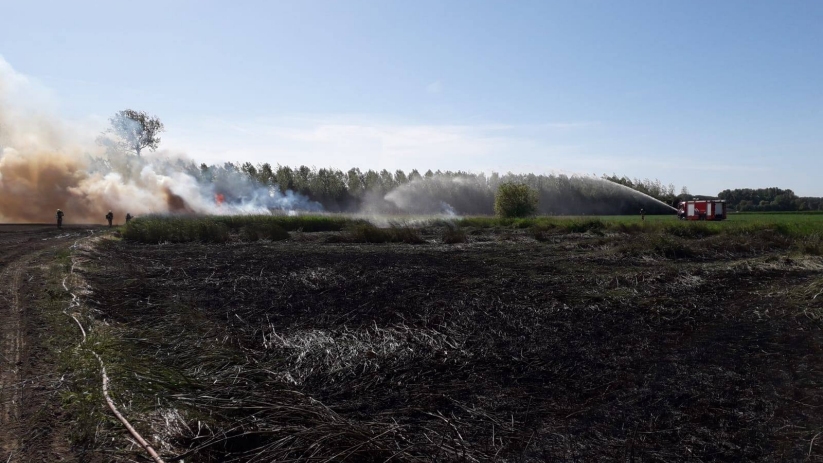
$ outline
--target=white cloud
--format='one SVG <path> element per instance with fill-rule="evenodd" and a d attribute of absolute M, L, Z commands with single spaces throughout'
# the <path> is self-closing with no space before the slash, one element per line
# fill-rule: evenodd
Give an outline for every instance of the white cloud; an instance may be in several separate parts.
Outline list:
<path fill-rule="evenodd" d="M 233 161 L 268 162 L 274 164 L 326 167 L 373 169 L 426 169 L 487 171 L 491 170 L 508 171 L 519 165 L 544 165 L 543 169 L 563 169 L 571 171 L 583 166 L 578 163 L 580 147 L 561 138 L 553 139 L 551 125 L 522 126 L 506 124 L 440 125 L 379 121 L 360 116 L 335 116 L 331 117 L 264 119 L 237 121 L 205 120 L 186 127 L 178 127 L 164 135 L 164 147 L 186 152 L 199 161 L 210 163 Z"/>
<path fill-rule="evenodd" d="M 440 93 L 442 92 L 444 87 L 441 81 L 438 80 L 431 83 L 426 86 L 426 91 L 429 93 L 433 94 Z"/>

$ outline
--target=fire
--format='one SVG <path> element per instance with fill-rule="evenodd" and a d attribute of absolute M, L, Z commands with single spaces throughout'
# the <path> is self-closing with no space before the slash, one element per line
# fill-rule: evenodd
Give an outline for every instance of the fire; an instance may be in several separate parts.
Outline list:
<path fill-rule="evenodd" d="M 215 201 L 218 206 L 222 205 L 223 204 L 225 199 L 223 194 L 218 193 L 216 194 L 215 195 Z"/>

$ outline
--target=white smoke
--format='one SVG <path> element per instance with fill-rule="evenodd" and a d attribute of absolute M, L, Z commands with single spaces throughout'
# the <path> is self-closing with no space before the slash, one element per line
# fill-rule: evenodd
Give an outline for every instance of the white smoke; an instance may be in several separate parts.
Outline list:
<path fill-rule="evenodd" d="M 55 116 L 49 101 L 48 92 L 14 69 L 0 56 L 0 221 L 31 222 L 45 222 L 53 219 L 56 209 L 63 209 L 67 222 L 101 223 L 107 211 L 112 210 L 117 217 L 155 213 L 225 214 L 267 213 L 273 210 L 323 210 L 320 205 L 290 191 L 282 195 L 278 189 L 258 185 L 241 172 L 224 170 L 218 180 L 206 181 L 197 177 L 193 164 L 182 155 L 165 152 L 151 153 L 138 157 L 92 142 L 105 127 L 79 132 L 78 127 Z"/>
<path fill-rule="evenodd" d="M 602 215 L 623 214 L 626 210 L 639 212 L 642 207 L 658 213 L 674 210 L 671 206 L 646 194 L 622 185 L 596 177 L 581 175 L 558 175 L 542 176 L 509 174 L 500 177 L 436 175 L 432 177 L 419 178 L 392 190 L 384 196 L 385 201 L 401 212 L 423 215 L 486 215 L 494 213 L 493 206 L 499 183 L 508 182 L 527 184 L 536 190 L 538 197 L 538 213 L 550 215 Z"/>

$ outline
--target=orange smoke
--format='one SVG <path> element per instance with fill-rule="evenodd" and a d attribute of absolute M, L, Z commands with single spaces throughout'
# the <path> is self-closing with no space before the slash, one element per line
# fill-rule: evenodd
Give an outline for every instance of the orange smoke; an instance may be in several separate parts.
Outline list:
<path fill-rule="evenodd" d="M 111 209 L 118 221 L 128 212 L 135 216 L 153 213 L 188 213 L 210 209 L 203 202 L 194 179 L 161 165 L 157 168 L 150 160 L 108 151 L 93 142 L 94 128 L 87 133 L 49 113 L 47 104 L 43 107 L 34 107 L 39 101 L 30 94 L 37 93 L 28 79 L 16 72 L 0 56 L 0 222 L 42 223 L 54 221 L 56 210 L 61 209 L 65 214 L 65 223 L 104 223 L 106 212 Z"/>
<path fill-rule="evenodd" d="M 0 160 L 0 219 L 24 222 L 43 222 L 50 221 L 59 207 L 67 213 L 67 221 L 87 221 L 102 222 L 107 205 L 89 203 L 85 197 L 73 194 L 71 190 L 87 178 L 86 165 L 77 157 L 57 152 L 44 152 L 31 155 L 25 155 L 11 149 L 5 149 Z"/>

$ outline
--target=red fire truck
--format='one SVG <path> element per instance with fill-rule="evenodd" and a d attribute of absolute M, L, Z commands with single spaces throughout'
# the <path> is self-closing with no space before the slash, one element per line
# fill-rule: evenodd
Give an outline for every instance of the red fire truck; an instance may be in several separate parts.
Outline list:
<path fill-rule="evenodd" d="M 710 220 L 714 221 L 721 220 L 725 220 L 727 216 L 726 204 L 725 200 L 695 200 L 693 201 L 684 201 L 679 204 L 678 215 L 679 219 L 684 220 Z"/>

